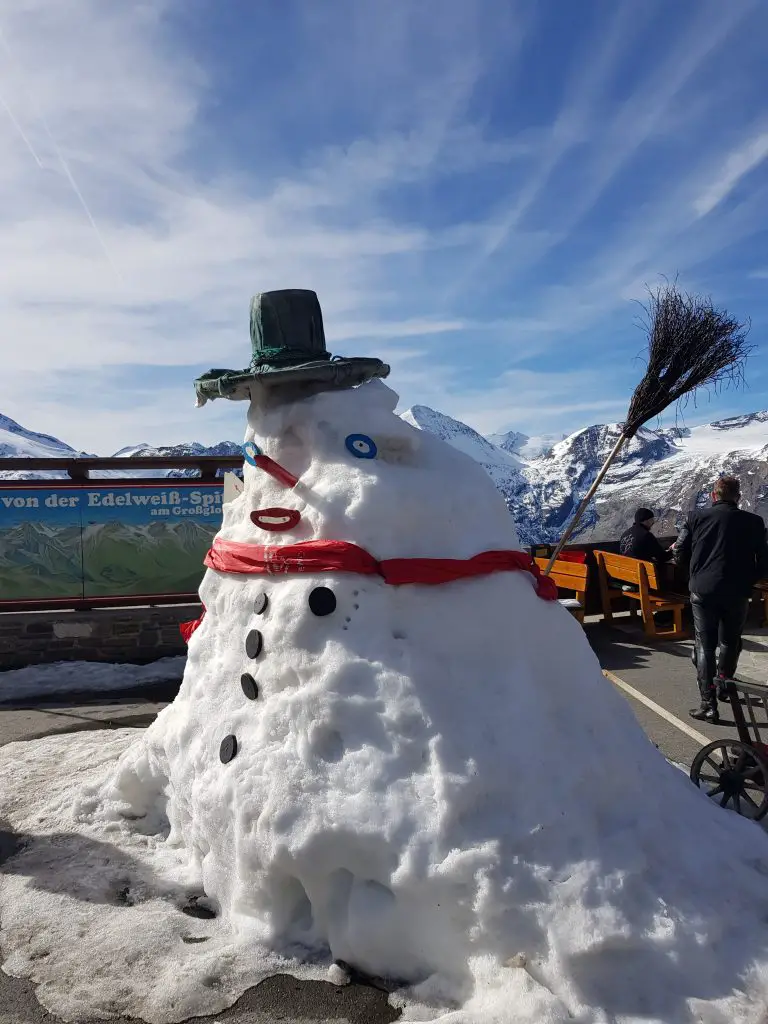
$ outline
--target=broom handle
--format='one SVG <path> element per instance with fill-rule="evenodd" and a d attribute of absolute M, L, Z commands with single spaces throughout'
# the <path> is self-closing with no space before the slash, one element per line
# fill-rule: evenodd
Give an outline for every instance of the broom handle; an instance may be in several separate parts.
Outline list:
<path fill-rule="evenodd" d="M 608 471 L 612 463 L 626 440 L 626 436 L 622 433 L 617 442 L 598 473 L 593 483 L 579 505 L 574 516 L 557 545 L 543 573 L 545 575 L 549 574 L 560 552 L 570 537 L 604 477 Z"/>

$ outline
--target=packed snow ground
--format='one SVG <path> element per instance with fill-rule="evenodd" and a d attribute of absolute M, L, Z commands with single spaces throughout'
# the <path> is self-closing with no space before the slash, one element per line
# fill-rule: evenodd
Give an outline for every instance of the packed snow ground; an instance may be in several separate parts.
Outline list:
<path fill-rule="evenodd" d="M 294 957 L 289 960 L 233 934 L 227 922 L 191 918 L 180 910 L 199 894 L 182 851 L 142 826 L 109 824 L 97 828 L 84 822 L 79 808 L 84 786 L 102 784 L 120 756 L 136 739 L 135 729 L 110 732 L 96 731 L 9 744 L 0 749 L 0 819 L 8 823 L 27 847 L 3 865 L 0 874 L 0 915 L 3 927 L 3 971 L 15 977 L 30 977 L 37 987 L 36 996 L 46 1009 L 67 1021 L 127 1015 L 159 1024 L 217 1012 L 232 1004 L 248 988 L 270 975 L 287 970 L 304 977 L 321 978 L 326 970 Z"/>
<path fill-rule="evenodd" d="M 3 703 L 14 701 L 84 692 L 116 692 L 149 684 L 182 678 L 186 657 L 167 657 L 145 665 L 122 664 L 81 661 L 59 662 L 25 667 L 0 673 L 0 711 Z"/>

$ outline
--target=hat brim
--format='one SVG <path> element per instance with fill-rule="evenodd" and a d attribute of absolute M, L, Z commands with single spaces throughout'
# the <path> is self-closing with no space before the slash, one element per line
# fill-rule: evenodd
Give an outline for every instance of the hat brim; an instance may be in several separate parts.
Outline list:
<path fill-rule="evenodd" d="M 212 370 L 195 380 L 194 384 L 199 406 L 207 401 L 222 397 L 232 400 L 247 400 L 251 398 L 250 386 L 255 383 L 263 387 L 274 387 L 287 385 L 306 384 L 314 385 L 313 390 L 329 390 L 350 388 L 374 379 L 386 377 L 390 371 L 390 366 L 375 357 L 352 357 L 329 360 L 318 360 L 294 366 L 253 368 L 240 371 L 224 370 Z"/>

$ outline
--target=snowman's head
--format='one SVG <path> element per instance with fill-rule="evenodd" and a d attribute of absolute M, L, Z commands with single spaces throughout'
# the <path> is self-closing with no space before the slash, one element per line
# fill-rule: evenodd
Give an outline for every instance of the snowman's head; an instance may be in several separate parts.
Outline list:
<path fill-rule="evenodd" d="M 517 546 L 511 519 L 502 499 L 481 466 L 432 435 L 417 430 L 394 413 L 399 397 L 381 381 L 374 381 L 352 389 L 323 392 L 291 401 L 254 400 L 249 409 L 244 491 L 225 513 L 224 536 L 259 544 L 289 544 L 312 539 L 352 540 L 383 558 L 384 554 L 448 554 L 463 557 L 487 547 L 488 537 L 498 533 L 498 544 Z M 286 480 L 266 471 L 260 453 L 286 473 Z"/>
<path fill-rule="evenodd" d="M 346 466 L 350 473 L 377 476 L 383 466 L 416 466 L 421 445 L 421 434 L 393 413 L 399 396 L 378 380 L 357 388 L 334 392 L 323 392 L 301 401 L 268 406 L 254 403 L 251 407 L 245 445 L 246 459 L 258 471 L 254 456 L 261 451 L 301 480 L 315 461 L 331 466 Z"/>

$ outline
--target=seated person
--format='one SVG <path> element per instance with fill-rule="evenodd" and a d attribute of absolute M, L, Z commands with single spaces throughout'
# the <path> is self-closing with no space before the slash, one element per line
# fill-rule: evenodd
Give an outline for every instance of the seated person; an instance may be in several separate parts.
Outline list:
<path fill-rule="evenodd" d="M 655 518 L 654 512 L 650 509 L 641 507 L 635 512 L 633 525 L 621 535 L 619 549 L 621 554 L 633 558 L 660 563 L 667 563 L 672 557 L 672 551 L 664 549 L 651 531 Z"/>

